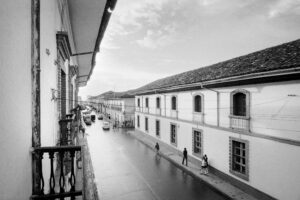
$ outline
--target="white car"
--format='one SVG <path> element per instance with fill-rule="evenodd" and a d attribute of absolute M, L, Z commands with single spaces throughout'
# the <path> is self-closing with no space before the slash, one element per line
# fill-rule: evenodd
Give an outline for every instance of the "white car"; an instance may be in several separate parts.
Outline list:
<path fill-rule="evenodd" d="M 110 125 L 109 122 L 103 122 L 103 127 L 102 125 L 103 130 L 109 130 L 110 129 Z"/>

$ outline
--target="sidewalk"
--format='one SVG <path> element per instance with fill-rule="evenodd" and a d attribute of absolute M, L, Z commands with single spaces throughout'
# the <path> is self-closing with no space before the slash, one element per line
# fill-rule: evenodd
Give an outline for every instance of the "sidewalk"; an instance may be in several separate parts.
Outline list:
<path fill-rule="evenodd" d="M 154 150 L 154 147 L 157 141 L 160 145 L 160 155 L 174 164 L 178 167 L 194 177 L 200 179 L 220 192 L 232 199 L 241 200 L 255 200 L 256 198 L 246 193 L 238 188 L 223 180 L 211 173 L 204 175 L 200 174 L 200 167 L 190 162 L 188 163 L 188 167 L 181 164 L 182 160 L 182 157 L 178 155 L 177 151 L 168 145 L 146 134 L 136 130 L 129 130 L 128 133 L 150 148 Z"/>

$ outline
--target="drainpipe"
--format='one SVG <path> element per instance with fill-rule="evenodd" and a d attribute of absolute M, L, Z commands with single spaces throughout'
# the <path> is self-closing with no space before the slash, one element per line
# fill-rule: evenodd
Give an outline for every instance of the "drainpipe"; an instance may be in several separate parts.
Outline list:
<path fill-rule="evenodd" d="M 220 92 L 216 90 L 210 89 L 203 86 L 203 84 L 201 84 L 201 88 L 206 89 L 211 91 L 216 92 L 217 98 L 217 125 L 219 128 L 220 120 L 220 108 L 219 110 L 220 106 Z"/>
<path fill-rule="evenodd" d="M 144 100 L 142 99 L 144 99 L 142 95 L 141 100 L 141 108 L 143 113 L 144 111 L 144 106 L 143 108 L 144 103 Z"/>
<path fill-rule="evenodd" d="M 32 148 L 41 147 L 41 143 L 40 112 L 40 0 L 31 0 L 31 73 L 32 95 Z M 41 181 L 40 173 L 42 165 L 40 155 L 38 154 L 32 154 L 32 194 L 34 195 L 40 193 L 40 189 Z"/>
<path fill-rule="evenodd" d="M 166 95 L 164 95 L 164 116 L 166 116 Z"/>
<path fill-rule="evenodd" d="M 217 125 L 219 128 L 220 124 L 220 92 L 218 91 L 216 91 L 217 95 Z"/>

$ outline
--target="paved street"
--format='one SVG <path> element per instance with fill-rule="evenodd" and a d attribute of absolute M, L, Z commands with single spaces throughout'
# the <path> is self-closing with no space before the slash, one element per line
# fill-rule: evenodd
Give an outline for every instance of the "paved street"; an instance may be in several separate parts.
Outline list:
<path fill-rule="evenodd" d="M 130 135 L 124 131 L 113 131 L 115 130 L 105 131 L 102 130 L 102 121 L 97 120 L 90 126 L 86 126 L 86 131 L 95 175 L 95 179 L 101 200 L 172 200 L 180 200 L 185 199 L 189 200 L 198 199 L 211 199 L 215 200 L 222 199 L 226 199 L 222 195 L 216 192 L 199 180 L 192 177 L 176 167 L 171 163 L 163 158 L 155 155 L 153 151 Z"/>

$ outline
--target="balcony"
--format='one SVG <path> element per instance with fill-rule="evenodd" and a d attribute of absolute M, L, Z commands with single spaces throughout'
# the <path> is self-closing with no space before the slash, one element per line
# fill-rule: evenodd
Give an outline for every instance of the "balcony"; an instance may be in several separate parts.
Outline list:
<path fill-rule="evenodd" d="M 178 110 L 171 110 L 170 115 L 171 113 L 171 118 L 179 119 L 178 118 Z"/>
<path fill-rule="evenodd" d="M 81 177 L 76 177 L 75 174 L 80 168 L 79 165 L 79 160 L 82 156 L 81 146 L 56 146 L 52 147 L 42 147 L 34 148 L 33 155 L 33 159 L 34 163 L 36 163 L 33 174 L 34 183 L 34 192 L 30 199 L 56 199 L 58 198 L 63 199 L 66 197 L 71 197 L 71 199 L 75 199 L 76 196 L 82 196 L 82 189 L 79 190 L 75 188 L 76 179 Z M 45 177 L 43 171 L 43 158 L 48 154 L 50 161 L 50 165 L 49 192 L 45 194 Z"/>
<path fill-rule="evenodd" d="M 145 113 L 149 113 L 149 107 L 145 107 L 143 112 Z"/>
<path fill-rule="evenodd" d="M 156 108 L 156 113 L 154 114 L 158 115 L 161 115 L 161 109 L 160 108 Z"/>
<path fill-rule="evenodd" d="M 194 112 L 193 115 L 193 122 L 196 123 L 204 123 L 204 113 L 198 112 Z"/>
<path fill-rule="evenodd" d="M 141 112 L 141 108 L 140 107 L 136 107 L 136 112 Z"/>
<path fill-rule="evenodd" d="M 229 118 L 230 116 L 230 128 L 244 131 L 250 131 L 250 119 L 249 117 L 239 116 L 230 115 Z"/>
<path fill-rule="evenodd" d="M 80 110 L 74 110 L 75 114 L 66 115 L 67 118 L 59 121 L 60 127 L 60 137 L 57 144 L 60 146 L 42 147 L 35 147 L 32 152 L 32 157 L 33 163 L 32 167 L 33 179 L 33 191 L 31 199 L 63 199 L 67 198 L 72 200 L 79 196 L 83 196 L 83 190 L 82 185 L 83 181 L 82 170 L 83 163 L 82 158 L 84 158 L 83 152 L 81 146 L 83 140 L 79 140 L 79 130 L 82 119 L 81 120 Z"/>

